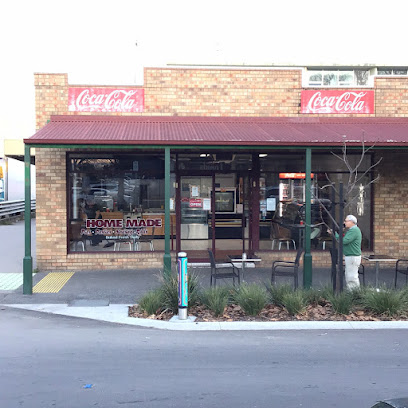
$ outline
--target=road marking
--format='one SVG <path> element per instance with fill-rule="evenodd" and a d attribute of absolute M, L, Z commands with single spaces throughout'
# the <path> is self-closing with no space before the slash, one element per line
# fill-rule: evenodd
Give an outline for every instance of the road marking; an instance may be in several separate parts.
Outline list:
<path fill-rule="evenodd" d="M 33 293 L 58 293 L 62 288 L 74 274 L 74 272 L 53 272 L 55 273 L 50 273 L 34 286 Z"/>
<path fill-rule="evenodd" d="M 0 273 L 0 290 L 14 290 L 18 288 L 22 285 L 23 285 L 23 273 Z"/>

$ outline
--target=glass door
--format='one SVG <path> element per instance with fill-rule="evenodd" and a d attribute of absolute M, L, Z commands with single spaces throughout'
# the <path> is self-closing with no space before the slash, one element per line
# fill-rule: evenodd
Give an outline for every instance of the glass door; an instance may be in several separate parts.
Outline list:
<path fill-rule="evenodd" d="M 212 176 L 180 176 L 180 250 L 187 252 L 189 260 L 208 260 L 208 255 L 207 250 L 212 248 L 211 238 L 209 234 L 209 224 L 211 224 L 212 218 L 211 210 L 212 206 L 211 200 L 212 180 Z"/>

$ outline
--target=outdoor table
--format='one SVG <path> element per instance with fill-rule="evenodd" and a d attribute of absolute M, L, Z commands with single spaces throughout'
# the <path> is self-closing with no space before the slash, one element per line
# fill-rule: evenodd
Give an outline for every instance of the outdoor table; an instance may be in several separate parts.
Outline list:
<path fill-rule="evenodd" d="M 243 258 L 236 255 L 228 255 L 228 257 L 233 264 L 237 263 L 241 263 L 241 269 L 242 279 L 243 283 L 245 281 L 244 279 L 245 269 L 246 263 L 253 262 L 259 262 L 263 259 L 257 258 Z"/>
<path fill-rule="evenodd" d="M 386 255 L 371 255 L 367 256 L 363 256 L 363 260 L 364 259 L 370 262 L 375 262 L 375 286 L 377 290 L 378 288 L 379 268 L 380 262 L 395 262 L 399 259 Z"/>

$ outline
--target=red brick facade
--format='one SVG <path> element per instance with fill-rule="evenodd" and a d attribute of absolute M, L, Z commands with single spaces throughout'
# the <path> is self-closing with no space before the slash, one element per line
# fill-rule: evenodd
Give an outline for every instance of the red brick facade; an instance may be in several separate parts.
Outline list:
<path fill-rule="evenodd" d="M 177 69 L 145 68 L 145 111 L 135 115 L 224 116 L 278 117 L 287 116 L 311 116 L 300 114 L 300 96 L 302 89 L 301 70 L 238 70 L 204 69 Z M 163 253 L 120 253 L 100 253 L 96 254 L 82 253 L 67 254 L 67 213 L 65 150 L 36 148 L 37 213 L 37 262 L 39 270 L 65 270 L 161 267 L 163 263 Z M 378 169 L 383 178 L 374 187 L 374 248 L 377 253 L 391 253 L 395 256 L 406 257 L 408 253 L 408 240 L 404 233 L 408 228 L 408 219 L 404 205 L 408 192 L 408 176 L 407 157 L 405 153 L 387 151 L 376 155 L 385 157 Z M 43 127 L 52 115 L 74 115 L 79 113 L 68 111 L 68 74 L 35 74 L 36 106 L 36 129 Z M 408 78 L 382 78 L 375 79 L 375 114 L 369 116 L 408 117 Z M 314 265 L 330 265 L 329 251 L 321 251 L 313 254 Z M 270 252 L 262 255 L 264 265 L 268 266 L 277 253 Z M 122 115 L 119 113 L 110 113 L 107 115 Z"/>

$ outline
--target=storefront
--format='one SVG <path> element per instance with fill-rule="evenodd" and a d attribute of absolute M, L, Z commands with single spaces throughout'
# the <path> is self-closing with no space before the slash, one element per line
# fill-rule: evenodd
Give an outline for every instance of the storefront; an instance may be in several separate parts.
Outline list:
<path fill-rule="evenodd" d="M 330 193 L 323 188 L 329 182 L 348 184 L 351 169 L 341 159 L 343 145 L 348 147 L 350 161 L 359 176 L 353 192 L 356 199 L 350 210 L 358 216 L 364 238 L 363 249 L 368 252 L 381 245 L 384 249 L 398 247 L 398 253 L 405 251 L 406 243 L 384 239 L 383 224 L 393 224 L 395 218 L 385 219 L 385 213 L 392 209 L 383 207 L 391 192 L 396 198 L 405 191 L 406 157 L 408 118 L 376 117 L 376 112 L 381 110 L 382 90 L 369 90 L 342 104 L 343 92 L 317 96 L 304 94 L 298 71 L 220 71 L 216 77 L 212 70 L 151 70 L 145 72 L 147 86 L 138 90 L 124 89 L 122 100 L 110 87 L 108 93 L 87 88 L 69 86 L 66 76 L 38 74 L 36 78 L 37 100 L 54 107 L 53 116 L 44 108 L 37 111 L 38 132 L 31 138 L 25 140 L 26 148 L 36 147 L 37 187 L 37 263 L 41 270 L 136 268 L 160 267 L 178 251 L 186 250 L 191 260 L 208 260 L 207 249 L 212 249 L 218 258 L 242 252 L 261 254 L 265 267 L 279 254 L 292 251 L 299 245 L 299 229 L 290 229 L 292 225 L 320 223 L 319 232 L 312 242 L 313 262 L 319 265 L 328 265 L 330 260 L 325 244 L 325 230 L 319 201 L 331 200 Z M 275 220 L 288 229 L 291 235 L 283 247 L 273 240 Z M 212 86 L 213 102 L 209 101 L 204 90 Z M 337 109 L 350 109 L 334 113 L 329 110 L 334 100 Z M 370 149 L 361 157 L 362 140 Z M 379 173 L 382 179 L 379 183 L 369 184 Z M 223 103 L 217 99 L 221 91 L 225 94 Z M 393 202 L 392 207 L 399 214 L 402 210 Z M 402 165 L 397 173 L 392 163 Z M 183 93 L 184 81 L 191 85 Z M 234 87 L 232 92 L 221 80 Z M 243 89 L 242 76 L 248 79 Z M 380 158 L 384 158 L 378 166 L 373 166 Z M 247 95 L 250 90 L 253 94 L 249 102 Z M 198 92 L 193 85 L 202 84 Z"/>

